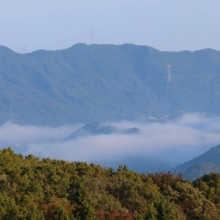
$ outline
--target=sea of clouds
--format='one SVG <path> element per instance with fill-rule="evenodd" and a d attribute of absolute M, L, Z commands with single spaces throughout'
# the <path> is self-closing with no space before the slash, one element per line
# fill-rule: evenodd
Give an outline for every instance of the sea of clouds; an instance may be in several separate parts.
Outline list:
<path fill-rule="evenodd" d="M 161 170 L 167 170 L 171 169 L 177 165 L 194 158 L 205 152 L 216 145 L 220 144 L 220 118 L 205 118 L 201 115 L 193 114 L 186 114 L 172 121 L 166 122 L 131 122 L 125 121 L 114 123 L 109 123 L 106 125 L 112 125 L 121 128 L 130 128 L 135 127 L 140 129 L 139 133 L 127 135 L 125 134 L 95 135 L 81 136 L 67 141 L 63 140 L 72 133 L 84 125 L 80 124 L 71 126 L 51 127 L 43 127 L 19 125 L 12 122 L 7 122 L 0 127 L 0 143 L 2 149 L 9 146 L 17 153 L 21 153 L 24 155 L 32 154 L 41 158 L 48 157 L 52 159 L 61 159 L 71 161 L 85 161 L 88 163 L 100 164 L 105 167 L 112 167 L 117 168 L 117 166 L 126 164 L 130 169 L 141 172 L 149 171 L 150 172 Z"/>

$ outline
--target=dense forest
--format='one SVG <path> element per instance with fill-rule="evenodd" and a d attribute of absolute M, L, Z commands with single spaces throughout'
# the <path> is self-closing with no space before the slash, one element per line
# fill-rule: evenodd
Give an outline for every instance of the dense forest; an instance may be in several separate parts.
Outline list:
<path fill-rule="evenodd" d="M 24 156 L 13 152 L 11 148 L 0 150 L 0 219 L 15 220 L 22 220 L 26 219 L 37 220 L 41 220 L 45 219 L 52 220 L 72 220 L 77 219 L 86 220 L 93 219 L 108 220 L 112 219 L 159 220 L 163 220 L 172 219 L 176 220 L 187 219 L 220 219 L 220 174 L 212 174 L 206 175 L 192 182 L 183 179 L 181 174 L 174 174 L 170 172 L 162 172 L 143 174 L 131 171 L 125 166 L 119 166 L 117 170 L 110 168 L 104 168 L 99 165 L 89 164 L 82 162 L 69 162 L 61 160 L 53 160 L 49 158 L 40 159 L 32 155 Z"/>

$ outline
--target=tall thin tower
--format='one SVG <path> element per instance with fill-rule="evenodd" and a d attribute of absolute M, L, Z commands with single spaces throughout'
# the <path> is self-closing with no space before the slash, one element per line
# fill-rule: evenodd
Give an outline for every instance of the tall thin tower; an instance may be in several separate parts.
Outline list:
<path fill-rule="evenodd" d="M 167 67 L 168 71 L 167 82 L 170 83 L 171 83 L 171 64 L 168 64 Z"/>
<path fill-rule="evenodd" d="M 26 53 L 26 47 L 25 43 L 23 47 L 24 53 L 25 55 Z"/>
<path fill-rule="evenodd" d="M 90 43 L 93 44 L 93 26 L 91 26 L 90 41 Z"/>

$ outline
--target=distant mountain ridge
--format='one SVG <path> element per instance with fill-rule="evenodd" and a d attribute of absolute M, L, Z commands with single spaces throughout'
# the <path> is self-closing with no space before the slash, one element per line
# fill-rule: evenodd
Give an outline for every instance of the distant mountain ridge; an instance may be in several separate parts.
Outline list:
<path fill-rule="evenodd" d="M 220 172 L 220 145 L 217 146 L 212 148 L 203 154 L 193 159 L 175 167 L 173 170 L 174 171 L 178 173 L 178 172 L 182 172 L 184 178 L 188 178 L 192 180 L 199 178 L 205 174 L 207 174 L 213 172 Z"/>
<path fill-rule="evenodd" d="M 77 44 L 68 49 L 55 51 L 45 51 L 41 50 L 26 54 L 18 54 L 5 47 L 0 46 L 0 123 L 10 120 L 20 124 L 51 125 L 57 125 L 77 123 L 89 123 L 95 121 L 109 121 L 145 119 L 149 117 L 161 118 L 165 115 L 176 115 L 182 112 L 203 112 L 220 115 L 220 104 L 219 100 L 220 90 L 220 52 L 208 49 L 192 52 L 187 51 L 175 52 L 162 52 L 150 47 L 129 44 L 121 45 L 94 45 Z M 171 64 L 171 82 L 168 84 L 168 77 L 167 64 Z"/>
<path fill-rule="evenodd" d="M 205 175 L 205 174 L 214 173 L 220 173 L 220 166 L 214 165 L 216 164 L 208 163 L 200 163 L 200 164 L 193 166 L 189 168 L 185 171 L 183 173 L 183 177 L 187 179 L 189 179 L 193 181 Z"/>
<path fill-rule="evenodd" d="M 105 125 L 101 125 L 101 123 L 95 122 L 84 125 L 82 128 L 81 128 L 77 130 L 64 139 L 67 140 L 68 140 L 83 136 L 94 135 L 98 135 L 121 134 L 135 134 L 140 132 L 141 131 L 137 128 L 136 127 L 124 129 L 119 128 L 115 126 Z"/>

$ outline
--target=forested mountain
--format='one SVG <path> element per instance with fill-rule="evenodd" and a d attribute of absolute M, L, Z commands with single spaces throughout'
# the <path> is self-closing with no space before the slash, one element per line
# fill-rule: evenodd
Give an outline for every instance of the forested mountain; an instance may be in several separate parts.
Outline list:
<path fill-rule="evenodd" d="M 219 173 L 220 171 L 220 159 L 219 161 L 220 155 L 220 145 L 217 146 L 212 148 L 208 151 L 201 155 L 193 159 L 175 167 L 173 170 L 174 171 L 183 173 L 183 177 L 188 178 L 192 180 L 194 180 L 204 175 L 212 172 Z"/>
<path fill-rule="evenodd" d="M 124 129 L 119 128 L 115 126 L 107 125 L 101 125 L 101 124 L 97 122 L 92 122 L 94 123 L 90 123 L 83 126 L 82 128 L 78 129 L 63 140 L 68 140 L 79 137 L 83 136 L 94 135 L 99 135 L 103 134 L 107 135 L 112 134 L 127 134 L 127 135 L 131 134 L 135 134 L 140 132 L 140 130 L 139 129 L 135 127 Z"/>
<path fill-rule="evenodd" d="M 50 220 L 54 219 L 67 220 L 96 220 L 117 220 L 128 219 L 142 220 L 146 219 L 165 220 L 170 219 L 177 220 L 188 219 L 186 220 L 197 219 L 206 220 L 211 219 L 216 220 L 220 218 L 220 211 L 219 207 L 220 197 L 220 191 L 219 186 L 220 176 L 216 174 L 207 175 L 197 180 L 193 183 L 184 180 L 180 174 L 175 175 L 169 172 L 141 174 L 131 171 L 125 166 L 119 166 L 117 171 L 110 168 L 106 169 L 98 165 L 82 163 L 83 162 L 69 162 L 61 160 L 52 160 L 48 158 L 40 159 L 32 155 L 24 157 L 20 154 L 16 154 L 9 148 L 0 150 L 0 219 L 7 220 L 15 220 L 32 219 L 41 220 L 45 219 Z"/>
<path fill-rule="evenodd" d="M 216 164 L 208 163 L 200 163 L 200 164 L 193 166 L 190 167 L 183 172 L 183 177 L 192 181 L 193 181 L 201 177 L 206 174 L 215 173 L 220 173 L 220 166 L 214 165 Z"/>
<path fill-rule="evenodd" d="M 2 46 L 0 48 L 0 123 L 10 120 L 20 124 L 55 125 L 68 124 L 78 122 L 88 123 L 96 121 L 129 120 L 153 117 L 160 118 L 166 115 L 176 115 L 183 111 L 188 112 L 202 112 L 219 115 L 220 104 L 219 100 L 220 88 L 220 52 L 209 49 L 192 52 L 187 51 L 175 52 L 162 52 L 150 47 L 127 44 L 118 46 L 112 45 L 94 45 L 76 44 L 70 48 L 57 51 L 38 51 L 26 54 L 18 54 L 9 49 Z M 169 78 L 167 64 L 171 64 Z"/>

